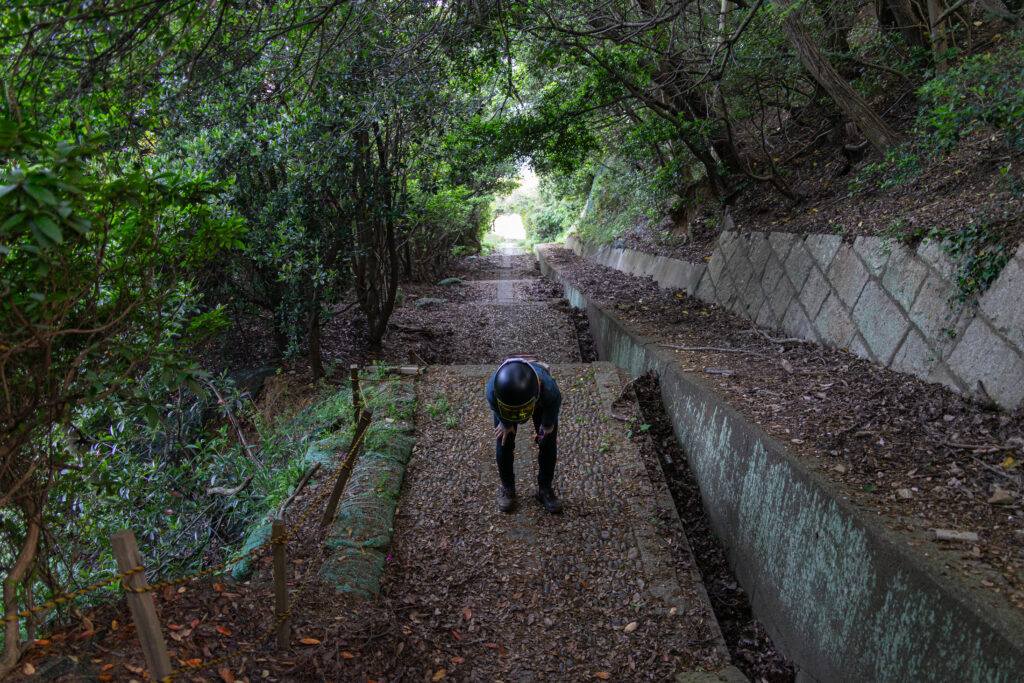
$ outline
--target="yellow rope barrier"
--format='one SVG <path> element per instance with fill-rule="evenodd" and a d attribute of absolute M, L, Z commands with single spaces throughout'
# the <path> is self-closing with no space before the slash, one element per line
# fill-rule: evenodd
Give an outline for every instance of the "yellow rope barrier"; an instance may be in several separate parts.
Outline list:
<path fill-rule="evenodd" d="M 0 623 L 10 623 L 20 618 L 33 615 L 92 592 L 128 577 L 143 570 L 143 566 L 138 566 L 132 569 L 71 593 L 61 595 L 29 609 L 16 612 L 10 615 L 5 615 Z"/>
<path fill-rule="evenodd" d="M 282 537 L 274 537 L 246 553 L 216 566 L 175 579 L 152 584 L 141 590 L 122 585 L 124 592 L 147 593 L 190 582 L 221 571 L 248 558 L 255 556 L 272 545 L 286 542 L 292 539 L 308 517 L 334 486 L 325 486 L 287 533 Z M 288 608 L 257 640 L 234 652 L 196 666 L 179 668 L 161 680 L 168 682 L 183 673 L 209 668 L 250 651 L 269 636 L 291 615 L 292 609 L 306 588 L 309 578 L 316 570 L 311 568 L 306 573 L 299 589 L 289 604 Z M 144 570 L 141 565 L 68 594 L 63 594 L 34 607 L 4 616 L 0 621 L 4 624 L 42 612 L 81 596 L 91 593 Z M 348 459 L 354 457 L 369 428 L 369 422 L 354 438 L 347 452 L 330 481 L 332 485 L 337 482 Z M 397 382 L 407 380 L 405 376 L 396 378 L 364 378 L 371 382 Z M 326 545 L 322 543 L 313 564 L 314 568 L 321 563 Z M 359 395 L 362 406 L 369 407 L 371 403 L 366 401 L 360 388 Z M 379 393 L 374 399 L 380 398 Z M 360 551 L 365 551 L 360 545 Z"/>

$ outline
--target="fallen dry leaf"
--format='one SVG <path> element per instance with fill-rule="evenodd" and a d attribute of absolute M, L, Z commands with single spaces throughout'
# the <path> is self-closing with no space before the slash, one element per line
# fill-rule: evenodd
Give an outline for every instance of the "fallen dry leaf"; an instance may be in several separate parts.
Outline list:
<path fill-rule="evenodd" d="M 321 641 L 317 639 L 313 638 L 306 637 L 299 640 L 300 643 L 308 645 L 316 645 L 321 643 Z"/>
<path fill-rule="evenodd" d="M 350 652 L 344 651 L 340 653 L 343 659 L 352 659 L 358 656 Z"/>
<path fill-rule="evenodd" d="M 454 637 L 458 640 L 462 640 L 462 636 L 456 631 L 452 628 L 451 632 Z"/>
<path fill-rule="evenodd" d="M 33 675 L 36 671 L 34 666 L 30 662 L 25 662 L 22 668 L 22 673 L 25 675 Z"/>
<path fill-rule="evenodd" d="M 457 663 L 462 663 L 465 661 L 464 658 L 456 656 L 452 656 L 450 660 L 454 663 L 459 664 Z"/>
<path fill-rule="evenodd" d="M 472 617 L 472 613 L 471 609 L 467 608 L 463 609 L 462 614 L 465 620 L 469 621 Z"/>
<path fill-rule="evenodd" d="M 432 681 L 437 681 L 442 679 L 446 677 L 447 671 L 442 668 L 437 671 L 431 678 Z"/>
<path fill-rule="evenodd" d="M 638 622 L 634 621 L 626 625 L 624 629 L 624 633 L 631 633 L 635 631 L 638 627 Z"/>
<path fill-rule="evenodd" d="M 603 680 L 607 680 L 611 677 L 610 673 L 603 671 L 597 671 L 594 675 L 598 678 Z"/>
<path fill-rule="evenodd" d="M 236 679 L 234 674 L 227 667 L 218 669 L 218 672 L 222 680 L 226 683 L 233 683 Z"/>
<path fill-rule="evenodd" d="M 216 627 L 216 631 L 221 634 L 226 636 L 231 635 L 231 631 L 227 628 L 223 626 L 219 625 Z"/>

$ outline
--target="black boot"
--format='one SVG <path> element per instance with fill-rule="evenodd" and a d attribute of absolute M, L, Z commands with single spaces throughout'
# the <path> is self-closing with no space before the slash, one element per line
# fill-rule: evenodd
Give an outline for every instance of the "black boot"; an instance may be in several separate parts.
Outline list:
<path fill-rule="evenodd" d="M 559 501 L 551 487 L 539 487 L 535 497 L 549 513 L 556 514 L 560 514 L 563 509 L 561 502 Z"/>
<path fill-rule="evenodd" d="M 501 485 L 498 501 L 498 505 L 501 512 L 508 513 L 512 512 L 515 506 L 516 498 L 515 488 Z"/>

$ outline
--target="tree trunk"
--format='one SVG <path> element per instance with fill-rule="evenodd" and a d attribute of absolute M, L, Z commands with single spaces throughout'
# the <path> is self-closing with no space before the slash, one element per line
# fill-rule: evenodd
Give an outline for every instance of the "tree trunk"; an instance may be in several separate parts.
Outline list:
<path fill-rule="evenodd" d="M 945 73 L 949 68 L 946 56 L 949 48 L 947 40 L 946 28 L 947 20 L 940 18 L 945 10 L 944 4 L 939 0 L 927 0 L 933 58 L 937 73 Z"/>
<path fill-rule="evenodd" d="M 898 136 L 885 122 L 853 89 L 840 75 L 814 43 L 802 21 L 798 10 L 788 5 L 785 0 L 781 0 L 780 4 L 784 9 L 783 29 L 804 66 L 814 79 L 829 95 L 841 111 L 858 126 L 874 147 L 883 153 L 898 142 Z"/>
<path fill-rule="evenodd" d="M 325 375 L 322 361 L 320 315 L 320 303 L 318 295 L 313 295 L 311 304 L 312 308 L 310 314 L 308 340 L 308 357 L 310 364 L 314 383 Z"/>
<path fill-rule="evenodd" d="M 899 33 L 908 47 L 927 49 L 929 45 L 924 28 L 923 18 L 915 10 L 910 0 L 875 0 L 875 12 L 882 31 L 886 33 L 895 32 Z"/>
<path fill-rule="evenodd" d="M 18 612 L 17 588 L 28 574 L 36 557 L 41 530 L 41 523 L 39 509 L 32 497 L 25 495 L 19 502 L 26 523 L 26 535 L 14 564 L 8 572 L 3 584 L 3 615 L 8 616 Z M 0 679 L 16 666 L 22 652 L 19 631 L 19 620 L 6 622 L 4 629 L 4 645 L 0 657 Z"/>

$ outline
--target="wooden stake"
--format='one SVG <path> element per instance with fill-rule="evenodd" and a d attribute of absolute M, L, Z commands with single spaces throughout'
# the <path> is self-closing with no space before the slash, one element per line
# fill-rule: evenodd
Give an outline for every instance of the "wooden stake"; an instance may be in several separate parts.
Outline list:
<path fill-rule="evenodd" d="M 275 611 L 277 618 L 281 618 L 288 609 L 288 598 L 286 570 L 286 547 L 285 543 L 286 527 L 284 520 L 279 518 L 274 520 L 272 527 L 271 538 L 275 540 L 273 547 L 273 568 L 275 591 Z M 289 647 L 290 639 L 290 618 L 286 618 L 277 628 L 277 649 L 285 649 Z"/>
<path fill-rule="evenodd" d="M 359 384 L 359 380 L 358 365 L 352 364 L 350 367 L 350 377 L 353 412 L 353 425 L 357 425 L 362 408 L 361 401 L 361 396 Z"/>
<path fill-rule="evenodd" d="M 126 592 L 126 598 L 135 623 L 137 632 L 149 671 L 151 680 L 161 680 L 171 674 L 172 669 L 151 593 Z M 134 534 L 131 530 L 126 529 L 116 533 L 110 538 L 119 572 L 125 572 L 143 565 Z M 137 590 L 146 588 L 148 584 L 143 569 L 123 579 L 124 585 L 128 588 Z"/>
<path fill-rule="evenodd" d="M 353 436 L 353 443 L 342 466 L 320 524 L 320 528 L 325 528 L 333 521 L 342 492 L 350 475 L 359 450 L 355 445 L 355 440 L 369 424 L 372 418 L 372 411 L 367 409 L 362 411 Z"/>

